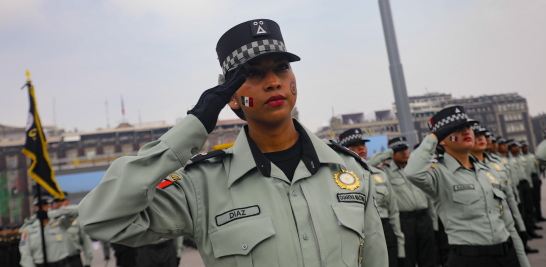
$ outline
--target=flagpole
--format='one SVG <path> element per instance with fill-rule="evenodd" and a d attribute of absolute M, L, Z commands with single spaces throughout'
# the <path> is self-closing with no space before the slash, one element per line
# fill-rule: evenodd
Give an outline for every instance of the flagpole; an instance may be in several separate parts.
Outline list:
<path fill-rule="evenodd" d="M 40 220 L 41 238 L 42 242 L 43 262 L 44 267 L 48 267 L 47 255 L 45 238 L 43 218 L 39 218 Z M 38 201 L 39 211 L 43 211 L 42 204 L 41 193 L 40 186 L 37 182 L 36 185 L 36 186 Z"/>

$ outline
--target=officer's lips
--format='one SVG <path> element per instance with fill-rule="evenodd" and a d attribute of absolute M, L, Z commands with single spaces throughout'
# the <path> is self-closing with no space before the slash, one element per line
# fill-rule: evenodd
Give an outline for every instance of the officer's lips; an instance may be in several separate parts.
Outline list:
<path fill-rule="evenodd" d="M 472 142 L 473 141 L 472 138 L 473 137 L 467 136 L 463 138 L 463 141 L 468 141 Z"/>
<path fill-rule="evenodd" d="M 287 98 L 280 94 L 278 94 L 276 95 L 271 97 L 266 101 L 266 105 L 273 107 L 281 106 L 285 101 L 286 99 Z"/>

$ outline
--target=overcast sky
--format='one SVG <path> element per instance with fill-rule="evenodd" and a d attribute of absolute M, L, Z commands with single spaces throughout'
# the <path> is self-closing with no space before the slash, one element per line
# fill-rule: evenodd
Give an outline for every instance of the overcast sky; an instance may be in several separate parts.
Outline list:
<path fill-rule="evenodd" d="M 288 50 L 300 56 L 302 60 L 292 64 L 297 80 L 299 92 L 297 105 L 301 121 L 312 130 L 327 124 L 334 110 L 336 114 L 359 111 L 369 114 L 376 110 L 390 109 L 394 100 L 388 67 L 388 62 L 377 1 L 312 1 L 308 0 L 246 1 L 114 0 L 72 1 L 0 0 L 0 124 L 24 127 L 28 105 L 27 91 L 19 90 L 25 82 L 25 70 L 30 69 L 43 125 L 52 125 L 54 121 L 53 102 L 56 101 L 56 124 L 67 130 L 89 131 L 106 127 L 105 100 L 109 105 L 110 126 L 115 126 L 122 121 L 120 95 L 124 97 L 127 120 L 136 125 L 139 121 L 139 110 L 143 122 L 163 120 L 172 124 L 195 104 L 203 91 L 216 85 L 220 68 L 215 51 L 217 41 L 222 34 L 234 25 L 251 19 L 268 18 L 280 24 Z M 428 0 L 414 1 L 390 0 L 409 96 L 429 92 L 452 93 L 455 97 L 516 92 L 527 98 L 532 116 L 546 111 L 546 1 L 476 0 Z M 220 119 L 229 119 L 237 117 L 226 109 L 221 114 Z"/>

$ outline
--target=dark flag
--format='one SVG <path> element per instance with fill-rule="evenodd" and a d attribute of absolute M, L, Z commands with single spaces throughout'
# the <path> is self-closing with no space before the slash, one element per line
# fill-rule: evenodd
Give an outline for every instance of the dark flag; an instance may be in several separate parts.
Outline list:
<path fill-rule="evenodd" d="M 52 195 L 60 199 L 64 199 L 64 193 L 60 189 L 54 177 L 54 174 L 46 148 L 48 144 L 46 140 L 43 132 L 36 105 L 34 89 L 29 78 L 30 74 L 27 70 L 27 77 L 28 77 L 26 85 L 29 90 L 30 107 L 27 120 L 26 129 L 26 141 L 22 152 L 33 161 L 32 162 L 29 171 L 30 176 L 39 184 L 43 187 Z"/>

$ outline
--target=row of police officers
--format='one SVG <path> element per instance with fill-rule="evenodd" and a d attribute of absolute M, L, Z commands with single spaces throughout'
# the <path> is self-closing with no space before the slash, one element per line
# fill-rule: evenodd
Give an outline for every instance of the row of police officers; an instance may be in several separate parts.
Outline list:
<path fill-rule="evenodd" d="M 142 147 L 137 155 L 119 158 L 109 168 L 100 184 L 84 198 L 78 207 L 83 230 L 95 239 L 132 246 L 140 246 L 185 235 L 195 240 L 206 266 L 429 266 L 435 265 L 434 230 L 444 228 L 448 245 L 447 266 L 529 266 L 520 234 L 529 231 L 527 224 L 519 223 L 516 229 L 514 218 L 519 221 L 515 190 L 526 190 L 520 181 L 526 177 L 518 176 L 518 186 L 514 187 L 512 170 L 522 175 L 527 169 L 512 169 L 508 172 L 489 156 L 491 148 L 471 152 L 478 140 L 471 126 L 478 122 L 468 117 L 462 106 L 449 107 L 435 114 L 429 121 L 431 133 L 410 156 L 404 137 L 389 140 L 389 149 L 373 156 L 368 163 L 364 158 L 366 141 L 357 128 L 343 134 L 339 141 L 321 140 L 299 122 L 290 116 L 299 93 L 291 63 L 301 59 L 288 51 L 278 24 L 268 19 L 256 19 L 238 24 L 226 32 L 217 43 L 216 50 L 222 72 L 218 85 L 205 91 L 186 117 L 159 139 Z M 219 113 L 227 105 L 246 122 L 232 148 L 199 154 L 210 133 L 215 129 Z"/>

